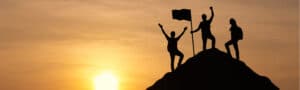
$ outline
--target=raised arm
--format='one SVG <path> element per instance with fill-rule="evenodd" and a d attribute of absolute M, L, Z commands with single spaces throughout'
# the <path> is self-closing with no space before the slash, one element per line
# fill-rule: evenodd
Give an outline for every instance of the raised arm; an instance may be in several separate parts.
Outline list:
<path fill-rule="evenodd" d="M 164 30 L 162 25 L 160 23 L 158 24 L 161 29 L 161 30 L 166 38 L 169 39 L 169 37 Z"/>
<path fill-rule="evenodd" d="M 187 27 L 185 27 L 183 32 L 176 38 L 179 39 L 180 39 L 187 29 Z"/>
<path fill-rule="evenodd" d="M 214 17 L 214 11 L 212 5 L 210 8 L 211 12 L 211 16 L 212 15 L 209 20 L 210 24 L 211 23 Z"/>

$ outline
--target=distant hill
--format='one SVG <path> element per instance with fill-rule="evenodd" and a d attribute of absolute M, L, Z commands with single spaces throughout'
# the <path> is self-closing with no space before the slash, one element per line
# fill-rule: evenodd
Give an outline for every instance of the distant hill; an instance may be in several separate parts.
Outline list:
<path fill-rule="evenodd" d="M 234 59 L 227 54 L 217 49 L 208 49 L 210 50 L 203 51 L 193 57 L 188 59 L 185 64 L 178 68 L 173 72 L 169 72 L 165 74 L 165 76 L 158 80 L 151 86 L 146 89 L 148 90 L 279 90 L 279 88 L 272 83 L 267 77 L 259 75 L 249 68 L 246 64 L 239 60 Z"/>

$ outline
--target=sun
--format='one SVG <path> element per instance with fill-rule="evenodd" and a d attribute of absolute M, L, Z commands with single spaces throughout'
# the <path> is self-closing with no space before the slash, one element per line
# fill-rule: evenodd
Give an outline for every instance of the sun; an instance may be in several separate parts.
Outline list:
<path fill-rule="evenodd" d="M 95 90 L 118 90 L 118 80 L 116 76 L 115 76 L 110 72 L 105 72 L 101 73 L 98 77 L 97 75 L 94 79 Z"/>

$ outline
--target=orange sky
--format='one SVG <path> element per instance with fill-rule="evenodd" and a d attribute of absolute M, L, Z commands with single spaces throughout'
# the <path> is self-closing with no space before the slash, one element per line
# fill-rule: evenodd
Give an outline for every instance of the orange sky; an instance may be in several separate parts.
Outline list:
<path fill-rule="evenodd" d="M 0 68 L 0 90 L 93 90 L 92 78 L 104 70 L 110 70 L 116 74 L 120 79 L 120 90 L 142 90 L 151 85 L 169 71 L 169 55 L 166 49 L 167 44 L 157 24 L 162 23 L 169 34 L 172 29 L 179 33 L 187 25 L 190 29 L 188 21 L 179 21 L 171 19 L 171 10 L 177 8 L 188 8 L 192 9 L 193 27 L 196 28 L 200 21 L 200 17 L 202 13 L 207 13 L 210 17 L 209 6 L 214 6 L 215 12 L 215 18 L 212 24 L 212 32 L 215 36 L 217 41 L 217 47 L 225 52 L 224 43 L 230 39 L 229 24 L 229 18 L 234 17 L 239 25 L 244 29 L 244 40 L 239 42 L 241 59 L 255 71 L 260 74 L 267 76 L 278 86 L 283 90 L 297 90 L 299 83 L 298 54 L 299 56 L 298 21 L 299 12 L 298 5 L 298 0 L 105 0 L 0 0 L 0 55 L 1 59 Z M 185 60 L 192 56 L 191 41 L 191 37 L 188 30 L 179 42 L 179 48 L 185 55 Z M 201 35 L 199 32 L 195 34 L 195 40 L 196 52 L 201 49 Z M 210 41 L 208 43 L 210 47 Z"/>

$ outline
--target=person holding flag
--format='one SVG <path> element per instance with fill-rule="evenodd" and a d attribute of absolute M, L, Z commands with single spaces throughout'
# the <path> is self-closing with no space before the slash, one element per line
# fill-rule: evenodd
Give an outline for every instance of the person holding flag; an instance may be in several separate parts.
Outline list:
<path fill-rule="evenodd" d="M 211 27 L 211 24 L 214 17 L 214 12 L 213 7 L 210 7 L 212 17 L 211 15 L 210 19 L 207 20 L 207 18 L 206 14 L 203 14 L 202 16 L 202 20 L 204 21 L 200 22 L 200 23 L 197 29 L 196 29 L 193 31 L 192 29 L 191 34 L 192 34 L 200 30 L 201 28 L 202 30 L 202 35 L 203 47 L 203 51 L 207 49 L 206 48 L 207 39 L 211 39 L 212 41 L 212 48 L 215 48 L 216 41 L 214 36 L 212 35 L 210 27 Z"/>
<path fill-rule="evenodd" d="M 184 54 L 178 50 L 177 45 L 178 41 L 182 36 L 187 29 L 187 27 L 185 27 L 183 32 L 177 37 L 175 37 L 175 32 L 173 31 L 169 34 L 172 36 L 168 36 L 165 31 L 162 25 L 160 23 L 158 24 L 161 29 L 161 30 L 168 41 L 168 45 L 167 48 L 170 54 L 171 62 L 171 69 L 173 73 L 175 69 L 174 67 L 174 63 L 175 55 L 178 55 L 180 58 L 178 62 L 177 66 L 178 68 L 181 64 L 184 57 Z"/>

